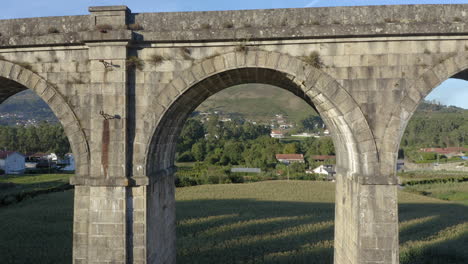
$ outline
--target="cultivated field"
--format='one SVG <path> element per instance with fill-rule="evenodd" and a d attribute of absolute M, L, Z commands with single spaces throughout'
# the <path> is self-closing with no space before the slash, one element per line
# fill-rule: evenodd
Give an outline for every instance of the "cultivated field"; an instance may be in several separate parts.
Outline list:
<path fill-rule="evenodd" d="M 323 264 L 332 263 L 333 247 L 334 184 L 327 182 L 293 181 L 273 181 L 244 184 L 216 185 L 205 185 L 177 189 L 177 229 L 178 263 L 318 263 Z M 44 195 L 25 200 L 20 203 L 0 208 L 0 263 L 70 263 L 72 238 L 72 190 Z M 446 201 L 410 193 L 400 192 L 400 226 L 401 264 L 457 264 L 468 263 L 468 207 L 461 203 Z"/>

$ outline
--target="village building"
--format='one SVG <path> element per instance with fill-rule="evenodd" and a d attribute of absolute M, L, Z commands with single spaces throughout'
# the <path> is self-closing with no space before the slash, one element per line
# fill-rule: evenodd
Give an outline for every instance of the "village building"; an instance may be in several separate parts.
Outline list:
<path fill-rule="evenodd" d="M 313 137 L 314 135 L 314 134 L 303 132 L 305 133 L 290 135 L 293 137 L 304 137 L 308 138 L 309 137 Z"/>
<path fill-rule="evenodd" d="M 58 161 L 58 156 L 54 153 L 50 153 L 36 152 L 38 153 L 33 153 L 27 154 L 26 159 L 26 167 L 31 169 L 38 168 L 48 168 L 55 167 Z"/>
<path fill-rule="evenodd" d="M 288 129 L 294 127 L 292 124 L 281 124 L 280 127 L 282 129 Z"/>
<path fill-rule="evenodd" d="M 271 137 L 274 138 L 278 138 L 280 139 L 285 137 L 283 133 L 281 131 L 277 130 L 272 130 L 272 132 L 270 134 Z"/>
<path fill-rule="evenodd" d="M 234 173 L 261 173 L 261 169 L 259 168 L 231 168 L 231 172 Z"/>
<path fill-rule="evenodd" d="M 312 173 L 322 175 L 324 175 L 327 180 L 332 181 L 335 179 L 336 172 L 334 166 L 335 165 L 321 165 L 311 171 L 306 171 L 306 173 Z"/>
<path fill-rule="evenodd" d="M 24 174 L 25 168 L 25 156 L 22 154 L 17 152 L 11 151 L 0 151 L 0 169 L 4 171 L 5 174 Z"/>
<path fill-rule="evenodd" d="M 330 162 L 334 160 L 336 160 L 336 156 L 332 155 L 313 155 L 312 157 L 311 155 L 311 160 L 313 160 L 315 162 Z"/>
<path fill-rule="evenodd" d="M 302 163 L 306 162 L 304 160 L 303 154 L 276 154 L 276 159 L 280 162 L 284 164 L 298 163 Z"/>
<path fill-rule="evenodd" d="M 464 152 L 468 152 L 468 148 L 460 147 L 449 147 L 445 148 L 423 148 L 419 150 L 422 152 L 431 152 L 436 153 L 440 155 L 444 155 L 449 158 L 451 157 L 458 156 L 464 156 Z"/>

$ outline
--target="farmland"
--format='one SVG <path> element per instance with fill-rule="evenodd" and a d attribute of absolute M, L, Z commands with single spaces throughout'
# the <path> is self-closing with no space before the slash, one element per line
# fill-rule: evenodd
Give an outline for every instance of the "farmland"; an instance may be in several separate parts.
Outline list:
<path fill-rule="evenodd" d="M 271 181 L 245 184 L 226 184 L 197 186 L 177 189 L 177 229 L 178 263 L 332 263 L 333 251 L 334 183 L 325 182 L 295 181 Z M 72 237 L 73 190 L 38 196 L 0 209 L 0 226 L 4 227 L 0 235 L 0 249 L 1 263 L 66 263 L 71 259 Z M 438 263 L 451 263 L 455 264 L 468 263 L 468 207 L 460 203 L 450 202 L 406 192 L 399 192 L 400 224 L 401 263 L 409 264 Z"/>
<path fill-rule="evenodd" d="M 71 174 L 32 174 L 28 175 L 22 175 L 16 176 L 12 175 L 0 177 L 0 207 L 9 204 L 18 202 L 22 200 L 46 193 L 69 189 L 72 187 L 68 184 Z"/>

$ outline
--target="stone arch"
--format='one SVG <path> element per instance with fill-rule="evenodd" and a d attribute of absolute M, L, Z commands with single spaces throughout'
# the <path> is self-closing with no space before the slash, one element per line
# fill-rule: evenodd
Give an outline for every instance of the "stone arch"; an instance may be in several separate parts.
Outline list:
<path fill-rule="evenodd" d="M 154 112 L 148 112 L 145 119 L 157 120 L 148 137 L 145 168 L 150 182 L 147 193 L 147 224 L 147 256 L 150 263 L 155 260 L 166 263 L 174 263 L 175 250 L 175 216 L 174 181 L 173 177 L 176 142 L 188 114 L 211 95 L 223 89 L 242 83 L 261 83 L 274 85 L 287 90 L 302 98 L 319 112 L 331 132 L 337 153 L 338 174 L 354 181 L 366 182 L 372 181 L 378 161 L 377 149 L 374 138 L 366 119 L 357 103 L 340 84 L 322 70 L 312 67 L 301 60 L 286 54 L 256 50 L 250 50 L 246 52 L 231 52 L 207 59 L 179 73 L 174 80 L 162 89 L 150 102 L 155 108 Z"/>
<path fill-rule="evenodd" d="M 69 105 L 54 85 L 50 83 L 36 73 L 17 64 L 4 60 L 0 60 L 0 103 L 15 94 L 26 89 L 30 89 L 36 93 L 51 109 L 61 123 L 68 138 L 71 147 L 75 157 L 76 167 L 75 173 L 77 177 L 88 175 L 89 149 L 85 136 L 78 119 Z"/>
<path fill-rule="evenodd" d="M 388 121 L 385 128 L 385 133 L 383 138 L 381 151 L 385 156 L 385 152 L 394 162 L 383 168 L 387 173 L 395 174 L 395 164 L 397 157 L 397 153 L 405 130 L 409 121 L 422 101 L 437 87 L 449 78 L 456 77 L 460 79 L 464 79 L 468 68 L 468 57 L 466 53 L 461 53 L 453 54 L 449 57 L 439 62 L 431 67 L 415 79 L 403 92 L 400 103 L 396 104 Z"/>
<path fill-rule="evenodd" d="M 156 150 L 157 141 L 161 134 L 164 127 L 171 127 L 164 133 L 170 132 L 174 141 L 178 131 L 175 124 L 184 123 L 181 119 L 167 118 L 169 114 L 183 110 L 188 114 L 207 98 L 216 92 L 234 85 L 249 82 L 258 82 L 258 78 L 263 78 L 260 82 L 274 85 L 292 92 L 303 99 L 319 113 L 333 133 L 336 149 L 346 145 L 346 152 L 350 155 L 337 158 L 343 163 L 347 161 L 356 161 L 362 159 L 378 161 L 377 151 L 371 130 L 358 104 L 339 83 L 323 71 L 313 67 L 299 59 L 286 54 L 257 50 L 245 52 L 232 52 L 216 56 L 205 60 L 177 74 L 173 81 L 164 87 L 160 93 L 154 97 L 152 104 L 159 108 L 157 115 L 157 123 L 151 130 L 149 135 L 146 153 L 146 175 L 157 173 L 149 167 L 156 152 L 163 155 L 169 150 L 174 153 L 174 146 L 168 146 L 166 141 L 163 152 Z M 364 175 L 372 175 L 374 168 L 361 168 L 359 163 L 355 162 L 343 167 L 355 174 Z M 178 102 L 183 105 L 175 111 L 174 107 Z M 270 74 L 275 78 L 268 79 L 262 75 Z M 162 164 L 166 169 L 171 164 Z M 213 90 L 216 85 L 221 88 Z M 187 106 L 195 106 L 195 108 L 187 108 Z M 185 121 L 185 115 L 181 118 Z"/>

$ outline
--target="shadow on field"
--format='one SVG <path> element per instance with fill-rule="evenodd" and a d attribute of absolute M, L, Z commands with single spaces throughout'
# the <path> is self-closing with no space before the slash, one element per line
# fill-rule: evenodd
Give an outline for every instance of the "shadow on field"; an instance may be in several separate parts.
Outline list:
<path fill-rule="evenodd" d="M 17 184 L 10 183 L 7 188 L 0 189 L 0 207 L 6 206 L 20 202 L 26 199 L 29 199 L 37 196 L 55 192 L 61 192 L 75 188 L 69 184 L 59 180 L 54 181 L 50 181 L 38 183 L 15 183 Z"/>
<path fill-rule="evenodd" d="M 177 263 L 184 263 L 315 263 L 326 264 L 333 263 L 334 203 L 319 203 L 272 201 L 264 201 L 249 199 L 237 199 L 235 200 L 198 200 L 177 202 Z M 411 242 L 409 246 L 404 245 L 401 249 L 401 264 L 421 264 L 446 263 L 457 264 L 468 263 L 468 230 L 448 237 L 438 237 L 438 233 L 449 228 L 468 222 L 468 207 L 455 204 L 400 204 L 398 210 L 403 227 L 400 233 L 400 244 Z"/>

